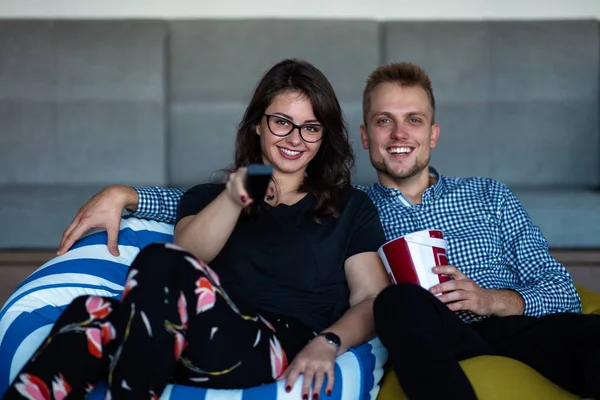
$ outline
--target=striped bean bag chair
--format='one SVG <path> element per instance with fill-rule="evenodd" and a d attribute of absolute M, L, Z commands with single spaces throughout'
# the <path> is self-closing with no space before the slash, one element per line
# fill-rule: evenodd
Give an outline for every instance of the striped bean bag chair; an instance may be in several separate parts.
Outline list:
<path fill-rule="evenodd" d="M 141 249 L 153 242 L 172 242 L 173 225 L 129 217 L 124 217 L 121 223 L 119 241 L 120 256 L 115 257 L 110 254 L 106 246 L 106 231 L 92 232 L 77 242 L 69 252 L 46 263 L 27 278 L 14 292 L 0 311 L 0 395 L 4 393 L 23 365 L 41 343 L 64 308 L 77 296 L 88 294 L 120 298 L 128 267 Z M 387 359 L 387 352 L 378 339 L 374 339 L 338 357 L 335 370 L 335 385 L 332 395 L 323 397 L 332 400 L 351 399 L 375 400 L 380 388 L 379 384 L 384 372 L 383 365 Z M 284 391 L 284 381 L 242 390 L 226 390 L 206 389 L 177 385 L 169 385 L 160 399 L 253 400 L 280 400 L 301 398 L 301 381 L 299 380 L 290 393 Z M 104 399 L 105 386 L 100 383 L 87 399 Z"/>

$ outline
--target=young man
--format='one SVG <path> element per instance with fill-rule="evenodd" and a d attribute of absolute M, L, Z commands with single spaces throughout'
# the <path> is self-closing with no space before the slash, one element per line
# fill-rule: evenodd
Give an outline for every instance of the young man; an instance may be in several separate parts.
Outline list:
<path fill-rule="evenodd" d="M 441 130 L 435 122 L 435 102 L 430 80 L 424 71 L 414 64 L 398 63 L 377 68 L 368 78 L 363 99 L 364 124 L 361 128 L 362 144 L 369 152 L 372 165 L 376 168 L 379 182 L 364 189 L 376 204 L 386 236 L 390 239 L 423 229 L 441 229 L 448 242 L 448 259 L 451 265 L 434 268 L 434 272 L 452 276 L 452 280 L 432 287 L 429 292 L 414 285 L 396 285 L 387 288 L 379 295 L 374 307 L 377 333 L 390 352 L 399 381 L 410 399 L 423 399 L 439 397 L 468 399 L 476 397 L 457 361 L 478 355 L 493 354 L 515 358 L 531 366 L 562 387 L 582 396 L 600 396 L 600 352 L 596 343 L 600 330 L 600 317 L 581 314 L 581 303 L 571 278 L 565 268 L 550 256 L 546 241 L 512 192 L 500 182 L 483 178 L 450 178 L 442 176 L 429 166 L 430 152 L 435 146 Z"/>
<path fill-rule="evenodd" d="M 492 354 L 511 357 L 528 364 L 562 387 L 581 396 L 600 396 L 600 349 L 596 343 L 600 333 L 600 317 L 581 314 L 581 303 L 571 278 L 565 268 L 550 256 L 547 244 L 539 229 L 533 226 L 521 204 L 510 190 L 498 181 L 482 178 L 447 178 L 429 166 L 430 153 L 439 138 L 440 128 L 435 122 L 435 101 L 429 77 L 420 67 L 410 63 L 397 63 L 377 68 L 368 79 L 363 98 L 364 125 L 360 127 L 362 142 L 378 175 L 378 183 L 361 189 L 367 192 L 377 207 L 387 238 L 392 239 L 421 229 L 441 229 L 448 242 L 448 259 L 451 265 L 435 268 L 434 272 L 453 276 L 452 280 L 433 287 L 429 292 L 415 285 L 395 285 L 384 290 L 374 304 L 377 334 L 389 350 L 398 379 L 410 399 L 426 399 L 437 397 L 475 399 L 472 387 L 458 364 L 460 360 L 479 355 Z M 64 234 L 58 254 L 63 254 L 88 228 L 100 226 L 108 230 L 110 252 L 118 253 L 116 242 L 122 207 L 134 210 L 136 215 L 168 222 L 174 221 L 178 201 L 183 192 L 176 189 L 113 186 L 98 194 L 82 208 Z"/>

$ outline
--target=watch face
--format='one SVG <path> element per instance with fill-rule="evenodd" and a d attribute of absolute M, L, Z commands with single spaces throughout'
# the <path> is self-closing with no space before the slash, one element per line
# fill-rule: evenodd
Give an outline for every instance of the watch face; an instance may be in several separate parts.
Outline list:
<path fill-rule="evenodd" d="M 331 343 L 336 345 L 339 346 L 341 345 L 341 341 L 339 337 L 339 336 L 334 333 L 330 332 L 325 332 L 327 333 L 324 333 L 325 338 Z"/>

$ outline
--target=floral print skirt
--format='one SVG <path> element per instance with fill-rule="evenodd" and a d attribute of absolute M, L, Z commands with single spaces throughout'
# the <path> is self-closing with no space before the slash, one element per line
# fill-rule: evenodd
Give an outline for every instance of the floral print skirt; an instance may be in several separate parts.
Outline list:
<path fill-rule="evenodd" d="M 131 265 L 121 300 L 96 296 L 77 297 L 60 316 L 49 335 L 16 377 L 3 399 L 48 399 L 83 398 L 99 381 L 108 380 L 107 398 L 157 399 L 169 382 L 214 388 L 243 388 L 271 382 L 283 373 L 291 359 L 316 335 L 310 328 L 290 319 L 240 310 L 231 300 L 222 287 L 218 276 L 210 267 L 194 258 L 191 254 L 172 244 L 153 244 L 142 250 Z"/>

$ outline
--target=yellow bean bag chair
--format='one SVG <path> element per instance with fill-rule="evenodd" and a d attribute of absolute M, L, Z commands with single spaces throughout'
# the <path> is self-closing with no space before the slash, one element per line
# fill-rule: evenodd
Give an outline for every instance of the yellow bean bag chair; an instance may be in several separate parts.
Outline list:
<path fill-rule="evenodd" d="M 478 398 L 482 400 L 561 400 L 579 399 L 580 398 L 562 389 L 525 364 L 511 358 L 495 356 L 481 356 L 461 361 L 460 364 L 473 386 Z M 394 373 L 391 369 L 385 376 L 377 400 L 408 400 L 399 384 Z M 600 314 L 600 294 L 576 285 L 581 300 L 584 314 Z"/>

